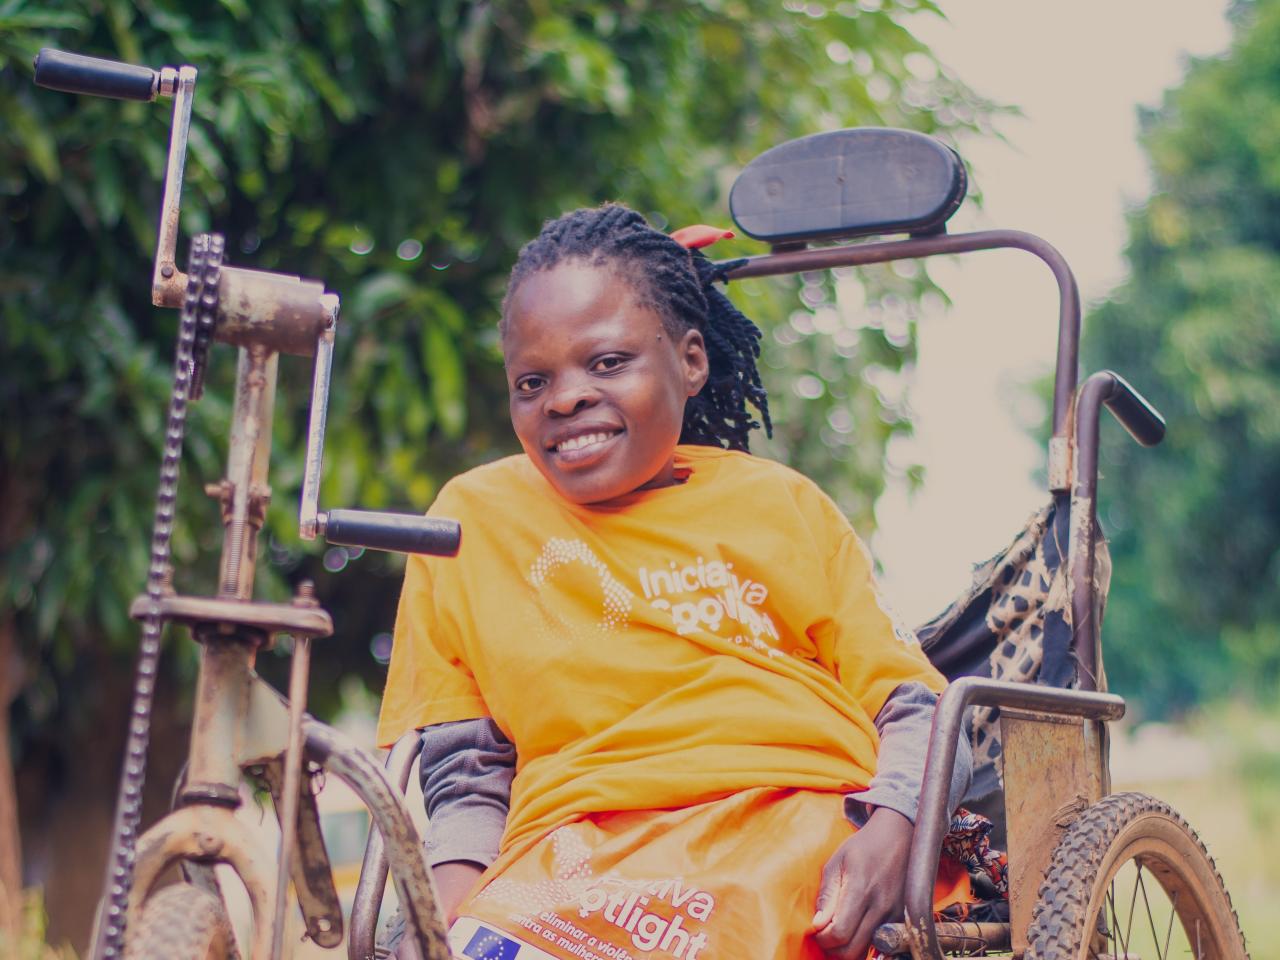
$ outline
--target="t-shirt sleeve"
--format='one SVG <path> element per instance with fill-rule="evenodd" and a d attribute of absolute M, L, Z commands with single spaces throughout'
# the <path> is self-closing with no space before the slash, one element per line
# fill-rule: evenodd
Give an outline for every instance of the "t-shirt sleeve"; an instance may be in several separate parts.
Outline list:
<path fill-rule="evenodd" d="M 430 567 L 425 557 L 411 556 L 408 561 L 394 629 L 392 654 L 379 717 L 377 740 L 380 746 L 389 746 L 405 733 L 431 724 L 488 717 L 489 712 L 472 673 L 461 656 L 461 645 L 448 619 L 439 615 Z"/>
<path fill-rule="evenodd" d="M 903 683 L 920 682 L 937 694 L 946 687 L 945 678 L 930 664 L 913 632 L 900 624 L 885 603 L 875 579 L 871 556 L 842 515 L 828 527 L 834 546 L 826 563 L 834 610 L 830 657 L 837 680 L 860 704 L 869 717 L 877 716 L 892 692 Z"/>

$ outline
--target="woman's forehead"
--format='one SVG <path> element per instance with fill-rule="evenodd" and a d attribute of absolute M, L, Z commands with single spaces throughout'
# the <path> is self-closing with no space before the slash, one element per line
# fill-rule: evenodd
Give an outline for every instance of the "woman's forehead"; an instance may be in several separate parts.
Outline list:
<path fill-rule="evenodd" d="M 642 303 L 634 284 L 621 271 L 610 265 L 597 266 L 579 261 L 569 261 L 530 275 L 521 282 L 508 302 L 504 328 L 504 347 L 508 349 L 523 342 L 548 337 L 577 340 L 605 335 L 615 326 L 645 330 L 662 322 L 656 311 Z"/>
<path fill-rule="evenodd" d="M 595 264 L 579 259 L 566 260 L 528 275 L 518 286 L 511 299 L 510 309 L 526 311 L 551 301 L 562 310 L 581 309 L 603 302 L 634 297 L 633 285 L 619 268 L 611 263 Z"/>

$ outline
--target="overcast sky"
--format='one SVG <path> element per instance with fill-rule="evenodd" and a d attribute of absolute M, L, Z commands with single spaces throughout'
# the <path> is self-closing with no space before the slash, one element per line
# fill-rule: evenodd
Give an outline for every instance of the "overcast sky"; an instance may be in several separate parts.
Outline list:
<path fill-rule="evenodd" d="M 922 18 L 911 26 L 956 74 L 983 95 L 1021 108 L 1026 117 L 1003 123 L 1009 143 L 975 142 L 965 150 L 984 192 L 985 210 L 962 209 L 950 223 L 951 232 L 1006 226 L 1039 234 L 1060 249 L 1074 268 L 1085 302 L 1105 296 L 1123 278 L 1124 210 L 1148 193 L 1147 169 L 1136 139 L 1136 108 L 1158 103 L 1163 90 L 1180 82 L 1187 56 L 1216 56 L 1229 44 L 1224 0 L 957 0 L 944 4 L 949 21 Z M 926 316 L 920 328 L 920 359 L 911 393 L 917 436 L 894 454 L 926 466 L 925 488 L 913 497 L 894 487 L 880 500 L 874 550 L 885 569 L 885 591 L 906 622 L 921 623 L 946 605 L 968 582 L 970 566 L 1001 549 L 1048 496 L 1029 479 L 1044 455 L 1026 436 L 1023 424 L 1037 422 L 1042 413 L 1021 386 L 1051 369 L 1056 341 L 1057 293 L 1049 271 L 1025 252 L 989 252 L 931 264 L 931 273 L 955 304 Z"/>

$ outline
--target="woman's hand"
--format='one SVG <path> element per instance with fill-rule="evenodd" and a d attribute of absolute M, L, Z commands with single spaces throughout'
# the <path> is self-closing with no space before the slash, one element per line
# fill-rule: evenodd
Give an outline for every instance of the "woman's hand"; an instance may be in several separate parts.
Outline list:
<path fill-rule="evenodd" d="M 827 956 L 841 960 L 863 960 L 870 946 L 873 933 L 881 923 L 902 918 L 906 868 L 913 828 L 911 821 L 890 808 L 877 807 L 861 830 L 844 842 L 824 867 L 817 905 L 810 932 Z"/>

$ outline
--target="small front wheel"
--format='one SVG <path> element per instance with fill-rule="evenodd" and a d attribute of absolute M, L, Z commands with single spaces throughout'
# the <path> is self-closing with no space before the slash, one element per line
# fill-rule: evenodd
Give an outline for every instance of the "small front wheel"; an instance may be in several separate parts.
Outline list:
<path fill-rule="evenodd" d="M 125 960 L 235 960 L 238 956 L 235 939 L 221 899 L 212 893 L 187 883 L 178 883 L 159 890 L 149 896 L 143 905 L 140 917 L 132 918 L 126 937 Z"/>
<path fill-rule="evenodd" d="M 1195 832 L 1168 804 L 1141 793 L 1123 793 L 1104 798 L 1083 812 L 1062 835 L 1042 884 L 1028 934 L 1027 960 L 1167 960 L 1174 957 L 1195 960 L 1249 960 L 1235 913 L 1218 871 Z"/>

